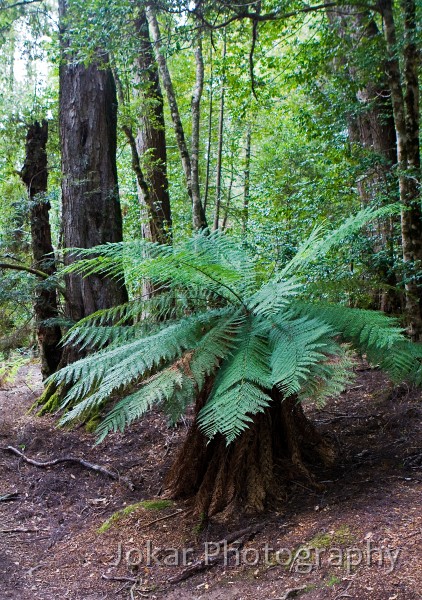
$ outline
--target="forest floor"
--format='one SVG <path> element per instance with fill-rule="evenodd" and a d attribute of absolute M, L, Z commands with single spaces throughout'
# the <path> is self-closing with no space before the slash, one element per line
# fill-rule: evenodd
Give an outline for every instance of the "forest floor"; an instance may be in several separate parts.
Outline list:
<path fill-rule="evenodd" d="M 45 469 L 33 466 L 7 451 L 0 449 L 0 598 L 26 600 L 70 599 L 74 600 L 149 599 L 226 600 L 278 599 L 329 600 L 344 598 L 359 600 L 422 600 L 422 405 L 420 392 L 403 387 L 393 387 L 379 371 L 359 366 L 356 381 L 336 401 L 330 401 L 323 411 L 307 409 L 340 450 L 336 468 L 316 474 L 326 487 L 319 493 L 300 481 L 293 483 L 280 510 L 228 523 L 215 521 L 204 525 L 182 504 L 160 500 L 163 478 L 184 435 L 188 422 L 171 431 L 158 411 L 131 427 L 124 436 L 112 433 L 101 446 L 93 447 L 94 436 L 83 429 L 57 430 L 53 416 L 37 418 L 27 412 L 42 388 L 36 364 L 23 367 L 14 383 L 0 387 L 0 447 L 13 446 L 39 462 L 69 455 L 96 463 L 131 479 L 136 488 L 132 491 L 120 482 L 75 463 L 62 463 Z M 243 546 L 231 554 L 216 543 L 255 523 L 262 529 L 245 540 Z M 203 560 L 206 548 L 216 563 L 183 581 L 174 582 L 193 563 Z M 113 513 L 114 517 L 102 533 L 98 530 Z M 126 507 L 126 514 L 114 514 Z"/>

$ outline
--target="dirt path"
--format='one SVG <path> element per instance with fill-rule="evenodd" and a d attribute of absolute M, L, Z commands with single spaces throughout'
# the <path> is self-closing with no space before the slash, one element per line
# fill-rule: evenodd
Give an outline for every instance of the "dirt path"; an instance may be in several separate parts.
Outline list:
<path fill-rule="evenodd" d="M 124 437 L 114 433 L 99 447 L 93 447 L 93 436 L 82 429 L 70 431 L 56 430 L 53 417 L 34 418 L 26 412 L 42 387 L 35 365 L 23 369 L 15 385 L 0 387 L 0 446 L 14 445 L 39 462 L 66 455 L 79 457 L 130 477 L 136 488 L 132 491 L 119 482 L 73 463 L 42 469 L 29 465 L 14 455 L 0 451 L 0 497 L 17 493 L 17 498 L 0 502 L 0 598 L 25 600 L 135 598 L 266 600 L 298 597 L 308 600 L 347 598 L 359 600 L 416 600 L 422 598 L 422 408 L 420 392 L 392 387 L 378 371 L 362 370 L 349 390 L 314 416 L 341 451 L 335 470 L 317 474 L 326 486 L 323 492 L 312 491 L 298 480 L 280 510 L 260 517 L 226 525 L 216 522 L 204 527 L 184 506 L 159 499 L 164 474 L 184 433 L 184 424 L 174 431 L 167 429 L 163 415 L 153 413 L 130 429 Z M 215 546 L 231 532 L 262 521 L 263 529 L 224 562 L 224 548 Z M 168 581 L 183 572 L 187 565 L 203 558 L 207 542 L 209 551 L 221 557 L 219 564 L 175 585 Z M 126 506 L 126 514 L 119 515 L 104 533 L 97 532 L 106 519 Z M 129 506 L 140 503 L 132 512 Z"/>

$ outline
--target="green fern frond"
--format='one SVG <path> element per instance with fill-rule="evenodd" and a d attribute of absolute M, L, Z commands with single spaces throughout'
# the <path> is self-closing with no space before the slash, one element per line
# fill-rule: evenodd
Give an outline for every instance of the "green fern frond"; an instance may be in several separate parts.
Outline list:
<path fill-rule="evenodd" d="M 382 313 L 366 310 L 350 308 L 338 305 L 316 304 L 301 302 L 295 302 L 293 306 L 297 309 L 298 313 L 304 315 L 311 315 L 328 324 L 337 330 L 342 340 L 351 344 L 353 348 L 362 354 L 366 354 L 368 361 L 379 366 L 388 372 L 393 381 L 400 381 L 406 379 L 417 382 L 421 369 L 421 364 L 417 349 L 418 345 L 413 344 L 404 337 L 402 328 L 397 327 L 397 320 Z"/>
<path fill-rule="evenodd" d="M 134 393 L 121 400 L 105 418 L 97 429 L 98 438 L 97 443 L 101 442 L 110 431 L 124 431 L 126 426 L 143 415 L 155 404 L 159 404 L 173 397 L 177 390 L 181 391 L 186 378 L 182 370 L 173 366 L 164 370 L 145 381 L 141 388 Z"/>
<path fill-rule="evenodd" d="M 309 376 L 304 382 L 298 394 L 298 399 L 303 402 L 311 401 L 315 403 L 317 407 L 322 407 L 328 399 L 339 396 L 355 378 L 355 374 L 353 368 L 356 362 L 350 352 L 345 349 L 340 347 L 335 355 L 328 356 L 325 361 L 312 365 L 309 370 Z"/>
<path fill-rule="evenodd" d="M 304 383 L 310 375 L 312 367 L 326 359 L 327 354 L 334 351 L 332 337 L 334 332 L 332 328 L 318 319 L 312 319 L 307 316 L 299 318 L 293 318 L 288 314 L 273 318 L 269 338 L 272 350 L 271 359 L 272 379 L 274 384 L 281 390 L 286 397 L 299 393 Z"/>
<path fill-rule="evenodd" d="M 272 389 L 271 372 L 269 367 L 270 355 L 270 350 L 266 340 L 262 335 L 262 327 L 249 317 L 238 331 L 236 337 L 236 347 L 231 355 L 225 360 L 220 369 L 208 402 L 201 410 L 198 416 L 198 424 L 206 436 L 211 438 L 218 432 L 225 435 L 228 443 L 235 439 L 247 426 L 251 420 L 251 416 L 265 409 L 272 399 L 264 390 Z"/>
<path fill-rule="evenodd" d="M 75 382 L 68 393 L 61 407 L 63 409 L 76 400 L 85 399 L 84 404 L 80 403 L 71 411 L 63 417 L 63 422 L 79 418 L 87 411 L 97 407 L 117 390 L 123 389 L 137 380 L 152 369 L 179 357 L 185 349 L 193 347 L 198 339 L 203 335 L 203 328 L 207 329 L 220 315 L 223 309 L 217 310 L 200 315 L 184 319 L 174 324 L 164 326 L 156 333 L 117 347 L 100 351 L 93 355 L 71 364 L 51 377 L 57 384 L 68 384 Z M 84 398 L 89 393 L 89 398 Z"/>

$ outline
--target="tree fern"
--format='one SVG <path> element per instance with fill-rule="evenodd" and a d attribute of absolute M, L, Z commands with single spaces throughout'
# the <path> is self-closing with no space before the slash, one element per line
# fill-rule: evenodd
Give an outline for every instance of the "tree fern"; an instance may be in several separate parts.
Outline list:
<path fill-rule="evenodd" d="M 318 402 L 341 391 L 352 376 L 353 361 L 348 347 L 366 355 L 368 360 L 388 371 L 395 381 L 404 380 L 422 383 L 421 348 L 409 342 L 395 320 L 375 312 L 306 301 L 306 265 L 321 257 L 346 236 L 380 213 L 366 210 L 324 238 L 320 229 L 315 231 L 290 262 L 268 276 L 242 246 L 220 232 L 199 235 L 173 248 L 143 241 L 107 245 L 76 252 L 80 259 L 66 268 L 66 272 L 124 277 L 136 289 L 146 277 L 160 292 L 152 298 L 135 298 L 125 305 L 97 313 L 86 318 L 68 332 L 65 343 L 75 343 L 96 351 L 57 373 L 54 380 L 70 389 L 63 404 L 62 423 L 84 417 L 111 399 L 119 399 L 98 429 L 100 440 L 110 431 L 121 430 L 156 404 L 161 405 L 173 421 L 177 420 L 202 389 L 207 379 L 212 385 L 210 394 L 198 417 L 200 428 L 210 438 L 220 433 L 231 443 L 248 426 L 254 415 L 270 406 L 276 387 L 287 397 L 294 395 L 300 400 L 313 399 Z"/>

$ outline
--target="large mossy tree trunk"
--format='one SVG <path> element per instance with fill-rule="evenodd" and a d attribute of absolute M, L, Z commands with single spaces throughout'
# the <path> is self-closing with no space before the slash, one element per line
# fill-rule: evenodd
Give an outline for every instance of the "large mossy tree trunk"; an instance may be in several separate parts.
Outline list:
<path fill-rule="evenodd" d="M 353 83 L 353 91 L 350 97 L 350 103 L 346 113 L 350 141 L 372 154 L 370 164 L 365 173 L 360 175 L 356 183 L 362 205 L 367 206 L 380 201 L 390 203 L 398 201 L 399 197 L 394 171 L 397 166 L 397 145 L 393 109 L 384 64 L 379 64 L 379 73 L 365 72 L 365 66 L 348 58 L 352 48 L 359 48 L 361 53 L 366 45 L 378 43 L 380 32 L 376 21 L 368 11 L 364 11 L 352 5 L 346 5 L 340 13 L 327 11 L 327 18 L 331 28 L 343 42 L 345 51 L 332 62 L 337 75 L 345 74 L 349 82 Z M 366 234 L 373 239 L 371 243 L 373 255 L 378 255 L 375 264 L 372 258 L 368 267 L 375 275 L 381 286 L 371 290 L 371 308 L 388 313 L 402 313 L 402 298 L 397 288 L 398 278 L 395 268 L 394 236 L 399 224 L 394 216 L 388 220 L 384 218 L 378 221 L 375 237 L 372 224 Z"/>
<path fill-rule="evenodd" d="M 50 276 L 55 274 L 56 268 L 49 218 L 49 211 L 51 207 L 47 197 L 48 169 L 48 163 L 46 147 L 48 139 L 48 123 L 44 119 L 41 124 L 37 121 L 28 127 L 26 139 L 26 155 L 21 177 L 27 188 L 30 204 L 31 244 L 34 263 L 33 267 Z M 55 372 L 60 362 L 62 354 L 62 349 L 60 345 L 61 331 L 59 325 L 48 325 L 48 320 L 58 317 L 58 306 L 56 288 L 42 281 L 35 288 L 34 307 L 37 339 L 40 353 L 42 375 L 44 379 Z"/>
<path fill-rule="evenodd" d="M 66 30 L 67 12 L 72 0 L 59 0 L 59 16 L 61 27 L 61 51 L 59 109 L 60 141 L 62 160 L 62 242 L 64 248 L 89 248 L 109 242 L 119 242 L 123 240 L 121 210 L 119 197 L 116 160 L 117 140 L 117 99 L 115 82 L 105 54 L 98 51 L 98 59 L 87 66 L 79 61 L 70 52 L 68 34 Z M 65 277 L 66 295 L 65 311 L 69 321 L 74 323 L 97 311 L 125 303 L 129 299 L 123 281 L 96 275 L 84 277 L 72 274 Z M 61 403 L 66 391 L 62 388 L 57 390 L 53 381 L 47 388 L 37 403 L 43 406 L 41 413 L 55 409 Z M 59 369 L 80 358 L 84 355 L 77 346 L 65 346 Z M 71 263 L 76 258 L 68 253 L 65 257 L 65 264 Z"/>
<path fill-rule="evenodd" d="M 417 9 L 415 0 L 406 0 L 402 1 L 403 19 L 403 43 L 402 62 L 397 52 L 400 36 L 396 29 L 394 3 L 390 0 L 380 0 L 379 5 L 383 21 L 387 53 L 386 68 L 390 88 L 397 142 L 397 156 L 400 199 L 402 205 L 401 228 L 403 259 L 405 267 L 406 309 L 409 334 L 414 341 L 422 341 L 422 287 L 420 283 L 420 274 L 422 262 L 422 214 L 420 192 L 421 179 L 419 81 L 420 48 L 417 44 Z"/>
<path fill-rule="evenodd" d="M 107 66 L 107 57 L 88 65 L 76 62 L 67 49 L 66 32 L 62 31 L 62 63 L 60 69 L 60 138 L 62 157 L 62 202 L 63 246 L 67 248 L 90 248 L 100 244 L 122 241 L 122 219 L 118 188 L 116 158 L 117 136 L 117 99 L 114 79 L 111 71 Z M 66 285 L 68 300 L 66 308 L 69 319 L 76 321 L 100 309 L 111 307 L 128 301 L 124 283 L 95 275 L 83 278 L 78 275 L 67 276 Z M 60 0 L 60 22 L 65 23 L 68 1 Z M 68 263 L 74 259 L 67 254 L 64 261 Z"/>
<path fill-rule="evenodd" d="M 266 411 L 255 416 L 250 427 L 228 446 L 224 437 L 217 436 L 208 442 L 197 426 L 196 417 L 173 465 L 168 474 L 166 484 L 166 496 L 176 498 L 188 498 L 192 500 L 194 511 L 205 518 L 221 513 L 228 515 L 245 510 L 249 512 L 262 511 L 268 504 L 277 503 L 286 496 L 286 487 L 289 481 L 303 480 L 315 487 L 319 487 L 309 467 L 313 464 L 331 465 L 335 459 L 335 453 L 331 445 L 325 440 L 306 416 L 301 405 L 294 397 L 283 399 L 279 391 L 275 388 L 272 392 L 273 403 Z M 210 389 L 208 385 L 198 398 L 196 405 L 196 415 L 208 396 Z"/>
<path fill-rule="evenodd" d="M 165 243 L 171 243 L 172 235 L 172 222 L 167 171 L 167 154 L 164 112 L 164 103 L 159 78 L 158 70 L 150 37 L 145 11 L 141 11 L 135 25 L 139 38 L 139 52 L 135 62 L 135 75 L 137 84 L 140 89 L 141 105 L 136 142 L 136 149 L 143 163 L 143 169 L 147 186 L 147 193 L 142 185 L 138 188 L 141 210 L 147 213 L 148 219 L 143 228 L 143 237 L 154 242 Z"/>

